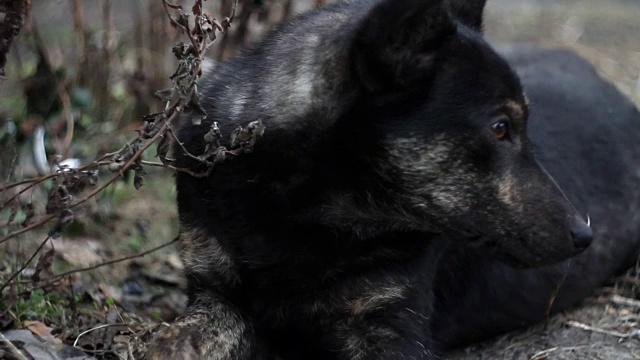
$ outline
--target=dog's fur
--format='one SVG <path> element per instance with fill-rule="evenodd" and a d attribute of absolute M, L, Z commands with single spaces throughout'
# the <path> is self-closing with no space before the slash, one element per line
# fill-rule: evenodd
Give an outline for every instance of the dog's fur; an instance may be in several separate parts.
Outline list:
<path fill-rule="evenodd" d="M 215 120 L 226 135 L 236 127 L 260 120 L 267 129 L 253 151 L 220 164 L 208 178 L 195 178 L 183 172 L 177 175 L 181 236 L 189 299 L 186 315 L 156 337 L 149 351 L 149 358 L 267 359 L 434 359 L 437 350 L 541 320 L 550 295 L 565 272 L 568 276 L 555 304 L 557 310 L 575 303 L 637 253 L 639 222 L 632 218 L 638 204 L 638 170 L 628 164 L 640 154 L 638 112 L 612 88 L 600 80 L 584 62 L 568 54 L 552 54 L 577 69 L 575 75 L 558 64 L 547 64 L 564 70 L 541 77 L 540 54 L 532 50 L 509 55 L 528 86 L 532 115 L 515 72 L 480 36 L 484 1 L 402 0 L 357 0 L 339 3 L 299 17 L 270 34 L 263 43 L 226 64 L 206 80 L 202 100 L 209 117 L 200 125 L 188 125 L 179 134 L 192 154 L 204 153 L 204 136 Z M 592 232 L 583 219 L 588 213 L 594 220 L 600 241 L 568 267 L 566 263 L 534 270 L 514 269 L 556 263 L 579 253 L 590 243 Z M 176 165 L 202 171 L 201 164 L 178 151 Z M 577 211 L 533 156 L 534 151 L 581 211 Z M 589 86 L 605 93 L 600 99 L 589 95 Z M 495 130 L 496 125 L 509 127 L 505 134 Z"/>

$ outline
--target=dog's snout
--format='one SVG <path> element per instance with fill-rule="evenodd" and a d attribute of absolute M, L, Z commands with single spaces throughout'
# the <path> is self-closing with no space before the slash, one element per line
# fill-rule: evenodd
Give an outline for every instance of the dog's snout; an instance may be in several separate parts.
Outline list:
<path fill-rule="evenodd" d="M 579 224 L 570 231 L 572 239 L 576 248 L 580 249 L 584 249 L 588 247 L 592 243 L 593 237 L 593 232 L 590 226 L 586 224 Z"/>

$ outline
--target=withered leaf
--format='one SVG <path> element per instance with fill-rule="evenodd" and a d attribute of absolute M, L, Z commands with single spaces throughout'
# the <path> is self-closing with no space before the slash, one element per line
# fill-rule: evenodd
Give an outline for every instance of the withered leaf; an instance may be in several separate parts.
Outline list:
<path fill-rule="evenodd" d="M 59 214 L 61 210 L 68 206 L 71 201 L 71 196 L 66 186 L 56 181 L 56 185 L 54 187 L 50 192 L 48 200 L 45 208 L 47 214 Z"/>
<path fill-rule="evenodd" d="M 60 216 L 60 221 L 63 226 L 66 226 L 72 223 L 74 219 L 74 214 L 72 210 L 68 209 L 63 209 Z"/>
<path fill-rule="evenodd" d="M 134 177 L 134 186 L 136 190 L 139 190 L 144 184 L 144 178 L 136 173 Z"/>
<path fill-rule="evenodd" d="M 143 176 L 146 175 L 146 172 L 140 163 L 138 161 L 138 165 L 134 168 L 134 186 L 136 190 L 137 190 L 144 185 L 144 181 Z"/>
<path fill-rule="evenodd" d="M 218 147 L 214 155 L 214 163 L 220 163 L 224 161 L 225 161 L 227 152 L 228 152 L 226 148 L 224 147 Z"/>
<path fill-rule="evenodd" d="M 7 226 L 11 224 L 14 221 L 18 211 L 19 207 L 19 204 L 18 199 L 16 196 L 11 202 L 11 206 L 10 210 L 11 210 L 9 217 L 7 221 Z"/>
<path fill-rule="evenodd" d="M 40 281 L 41 277 L 41 272 L 48 276 L 51 276 L 53 273 L 51 269 L 52 265 L 53 257 L 55 252 L 54 249 L 51 249 L 39 257 L 34 273 L 31 277 L 32 280 L 36 282 Z"/>
<path fill-rule="evenodd" d="M 199 103 L 196 98 L 196 100 L 195 101 L 191 101 L 188 106 L 189 111 L 193 112 L 192 113 L 192 117 L 191 117 L 193 125 L 200 125 L 202 122 L 202 120 L 206 119 L 207 115 L 206 111 L 204 109 Z"/>
<path fill-rule="evenodd" d="M 181 13 L 176 20 L 178 24 L 179 24 L 184 27 L 187 28 L 189 27 L 189 15 L 187 14 Z"/>
<path fill-rule="evenodd" d="M 247 146 L 252 147 L 263 134 L 264 134 L 265 128 L 261 121 L 255 121 L 248 124 L 246 128 L 239 126 L 235 129 L 233 131 L 230 138 L 230 144 L 231 148 L 242 147 Z"/>
<path fill-rule="evenodd" d="M 172 48 L 172 51 L 176 58 L 180 60 L 184 59 L 186 56 L 192 52 L 191 49 L 192 49 L 191 45 L 187 44 L 183 42 L 179 42 L 177 45 Z"/>
<path fill-rule="evenodd" d="M 49 236 L 53 239 L 56 239 L 60 237 L 63 229 L 62 224 L 59 222 L 49 231 L 48 236 Z"/>
<path fill-rule="evenodd" d="M 63 185 L 67 187 L 67 190 L 71 193 L 78 193 L 84 190 L 88 186 L 95 186 L 98 180 L 98 170 L 78 171 L 74 169 L 65 172 L 65 176 L 64 178 Z"/>
<path fill-rule="evenodd" d="M 230 27 L 231 27 L 231 19 L 228 17 L 226 17 L 222 22 L 220 25 L 221 25 L 224 30 L 225 30 Z"/>
<path fill-rule="evenodd" d="M 63 342 L 51 334 L 54 329 L 50 328 L 43 323 L 38 321 L 24 321 L 23 325 L 29 330 L 33 333 L 37 335 L 44 340 L 51 343 L 57 344 L 61 344 Z"/>
<path fill-rule="evenodd" d="M 163 102 L 170 102 L 173 96 L 173 89 L 169 88 L 167 89 L 159 90 L 154 93 L 154 96 Z"/>
<path fill-rule="evenodd" d="M 182 10 L 182 6 L 180 5 L 178 5 L 170 3 L 168 1 L 166 2 L 165 2 L 167 6 L 175 10 Z"/>
<path fill-rule="evenodd" d="M 124 166 L 135 154 L 139 150 L 142 140 L 138 138 L 129 143 L 120 151 L 113 156 L 112 159 L 113 163 L 109 164 L 108 169 L 113 172 L 122 171 Z"/>
<path fill-rule="evenodd" d="M 207 146 L 210 144 L 218 146 L 220 146 L 221 133 L 219 128 L 217 122 L 213 122 L 209 131 L 204 135 L 204 139 Z"/>
<path fill-rule="evenodd" d="M 178 81 L 190 75 L 190 71 L 191 67 L 190 63 L 186 60 L 182 60 L 179 64 L 175 72 L 170 76 L 170 80 L 174 81 Z M 165 101 L 168 101 L 172 98 L 168 98 L 170 99 Z"/>
<path fill-rule="evenodd" d="M 28 203 L 24 206 L 25 216 L 25 218 L 21 224 L 22 227 L 26 227 L 29 225 L 35 214 L 35 210 L 32 202 Z"/>
<path fill-rule="evenodd" d="M 164 133 L 161 137 L 160 141 L 157 147 L 156 157 L 165 158 L 170 148 L 172 138 L 168 133 L 168 129 L 166 129 Z"/>
<path fill-rule="evenodd" d="M 156 131 L 156 124 L 155 122 L 151 122 L 145 121 L 141 127 L 137 131 L 143 139 L 149 139 L 153 137 L 155 135 Z"/>
<path fill-rule="evenodd" d="M 202 13 L 202 0 L 196 0 L 194 5 L 192 8 L 192 10 L 193 14 L 197 15 L 201 15 Z"/>
<path fill-rule="evenodd" d="M 157 112 L 151 114 L 145 115 L 141 117 L 143 121 L 151 123 L 156 122 L 154 121 L 158 120 L 162 119 L 165 114 L 164 112 Z M 164 91 L 169 90 L 171 89 L 165 89 L 167 90 L 162 90 Z"/>
<path fill-rule="evenodd" d="M 218 20 L 214 18 L 214 19 L 211 20 L 212 24 L 215 26 L 218 31 L 224 31 L 225 28 L 224 27 L 225 24 L 223 20 L 223 23 L 218 22 Z"/>

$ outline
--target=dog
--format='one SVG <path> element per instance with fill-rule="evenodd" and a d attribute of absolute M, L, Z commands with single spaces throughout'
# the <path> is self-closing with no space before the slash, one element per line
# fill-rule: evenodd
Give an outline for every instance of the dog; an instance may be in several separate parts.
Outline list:
<path fill-rule="evenodd" d="M 353 0 L 333 4 L 302 15 L 274 30 L 264 41 L 220 67 L 203 81 L 202 104 L 208 115 L 200 125 L 187 124 L 178 135 L 185 148 L 176 148 L 176 167 L 207 171 L 197 155 L 208 152 L 206 136 L 214 129 L 225 135 L 256 124 L 265 131 L 251 151 L 218 164 L 207 178 L 180 172 L 176 176 L 182 255 L 189 287 L 186 314 L 155 337 L 148 351 L 148 359 L 433 359 L 444 349 L 542 320 L 552 293 L 564 275 L 566 280 L 553 306 L 556 311 L 576 303 L 613 273 L 632 262 L 640 243 L 637 218 L 639 173 L 632 160 L 640 158 L 640 123 L 636 109 L 581 60 L 563 53 L 550 66 L 560 69 L 567 58 L 581 68 L 574 74 L 558 70 L 544 77 L 545 53 L 534 50 L 506 51 L 512 65 L 482 38 L 483 0 Z M 585 85 L 607 90 L 602 98 L 586 92 Z M 595 237 L 586 217 L 594 218 L 597 242 L 585 252 Z M 529 100 L 514 67 L 521 73 Z M 227 148 L 239 147 L 237 140 L 228 142 Z"/>

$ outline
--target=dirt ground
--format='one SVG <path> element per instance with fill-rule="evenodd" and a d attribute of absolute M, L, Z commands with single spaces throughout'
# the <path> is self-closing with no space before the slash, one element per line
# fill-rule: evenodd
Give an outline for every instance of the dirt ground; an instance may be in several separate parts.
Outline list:
<path fill-rule="evenodd" d="M 140 353 L 144 352 L 143 343 L 156 324 L 174 319 L 184 307 L 184 280 L 179 274 L 181 268 L 177 248 L 172 245 L 157 252 L 74 276 L 68 285 L 78 302 L 88 302 L 93 310 L 75 310 L 69 324 L 57 320 L 54 314 L 41 320 L 54 328 L 53 334 L 60 339 L 79 339 L 78 345 L 98 358 L 117 358 L 108 354 L 110 349 L 140 347 Z M 493 43 L 536 43 L 544 46 L 569 47 L 589 59 L 604 77 L 615 83 L 617 87 L 640 106 L 640 0 L 487 0 L 486 35 Z M 521 360 L 567 359 L 640 359 L 640 299 L 640 281 L 636 273 L 631 273 L 612 282 L 573 311 L 551 317 L 547 323 L 453 352 L 444 358 L 453 360 L 498 359 Z M 98 209 L 94 215 L 79 220 L 75 236 L 63 236 L 56 244 L 55 271 L 60 272 L 68 268 L 89 267 L 106 260 L 138 253 L 170 241 L 177 233 L 177 217 L 174 203 L 175 193 L 170 176 L 159 172 L 150 174 L 148 183 L 138 192 L 122 184 L 111 191 L 110 200 L 88 204 Z M 0 248 L 0 275 L 5 275 L 25 256 L 29 256 L 44 235 L 32 234 Z M 0 326 L 5 327 L 4 319 L 0 318 Z M 85 329 L 91 331 L 77 338 Z M 25 324 L 13 324 L 19 328 Z"/>

